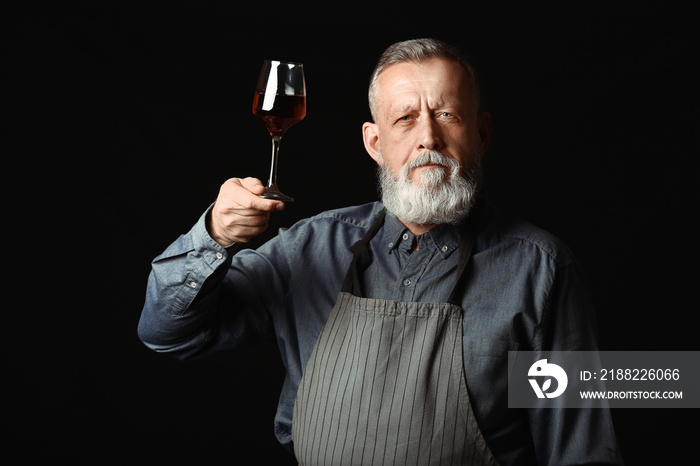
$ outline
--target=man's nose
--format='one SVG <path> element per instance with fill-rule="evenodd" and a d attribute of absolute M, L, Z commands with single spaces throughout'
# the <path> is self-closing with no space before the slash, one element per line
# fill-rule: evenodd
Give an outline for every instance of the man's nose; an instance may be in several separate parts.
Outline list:
<path fill-rule="evenodd" d="M 418 150 L 438 150 L 442 146 L 442 142 L 438 125 L 431 117 L 422 117 L 419 125 L 420 129 L 418 143 Z"/>

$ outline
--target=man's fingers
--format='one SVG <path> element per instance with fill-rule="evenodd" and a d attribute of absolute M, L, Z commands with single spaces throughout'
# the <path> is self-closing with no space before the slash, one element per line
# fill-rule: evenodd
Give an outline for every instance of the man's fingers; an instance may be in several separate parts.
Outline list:
<path fill-rule="evenodd" d="M 258 197 L 265 193 L 265 187 L 259 179 L 250 177 L 243 179 L 231 179 L 226 183 L 231 183 L 232 187 L 230 195 L 231 199 L 241 208 L 246 209 L 257 210 L 267 212 L 284 209 L 284 202 Z M 243 211 L 237 213 L 244 215 Z"/>
<path fill-rule="evenodd" d="M 265 187 L 260 180 L 253 178 L 231 178 L 223 184 L 211 213 L 211 219 L 207 226 L 211 236 L 218 242 L 224 246 L 233 242 L 247 242 L 252 237 L 261 233 L 267 228 L 270 212 L 284 209 L 284 203 L 280 201 L 262 198 L 258 195 L 265 193 Z"/>
<path fill-rule="evenodd" d="M 247 189 L 253 193 L 253 194 L 258 195 L 264 194 L 265 188 L 263 184 L 259 179 L 251 177 L 246 177 L 248 178 L 240 179 L 240 184 Z"/>

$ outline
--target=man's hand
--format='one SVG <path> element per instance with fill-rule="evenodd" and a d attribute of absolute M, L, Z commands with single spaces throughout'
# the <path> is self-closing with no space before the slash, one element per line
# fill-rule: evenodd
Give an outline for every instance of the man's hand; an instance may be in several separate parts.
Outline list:
<path fill-rule="evenodd" d="M 216 242 L 223 246 L 228 246 L 235 242 L 247 242 L 253 237 L 260 234 L 267 228 L 270 212 L 284 209 L 284 202 L 258 197 L 265 192 L 265 188 L 260 180 L 253 178 L 231 178 L 223 184 L 211 212 L 211 217 L 207 223 L 208 232 Z"/>

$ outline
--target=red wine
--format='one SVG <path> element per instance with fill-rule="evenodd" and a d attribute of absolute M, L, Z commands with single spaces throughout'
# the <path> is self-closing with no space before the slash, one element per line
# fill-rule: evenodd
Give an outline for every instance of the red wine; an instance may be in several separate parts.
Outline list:
<path fill-rule="evenodd" d="M 271 135 L 281 135 L 291 126 L 304 118 L 306 113 L 306 97 L 302 95 L 283 95 L 279 94 L 275 95 L 271 108 L 262 109 L 265 96 L 264 92 L 255 92 L 252 109 L 254 115 L 265 124 Z"/>

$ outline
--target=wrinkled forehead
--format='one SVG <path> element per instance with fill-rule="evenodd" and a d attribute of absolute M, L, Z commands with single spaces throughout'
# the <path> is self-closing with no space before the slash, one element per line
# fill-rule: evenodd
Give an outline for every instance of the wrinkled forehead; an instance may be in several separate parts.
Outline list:
<path fill-rule="evenodd" d="M 390 65 L 378 76 L 377 87 L 377 96 L 380 106 L 390 105 L 394 107 L 407 106 L 410 100 L 420 96 L 429 97 L 437 103 L 447 101 L 454 103 L 458 101 L 473 103 L 477 96 L 470 76 L 464 68 L 454 61 L 440 58 L 432 58 L 424 61 L 405 61 Z"/>

